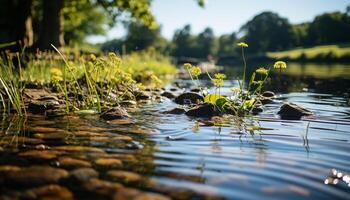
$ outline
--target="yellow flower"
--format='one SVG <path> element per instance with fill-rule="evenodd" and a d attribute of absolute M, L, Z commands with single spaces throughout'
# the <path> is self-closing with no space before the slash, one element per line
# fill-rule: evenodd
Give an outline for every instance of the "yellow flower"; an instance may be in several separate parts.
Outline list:
<path fill-rule="evenodd" d="M 277 61 L 276 63 L 275 61 L 274 68 L 277 69 L 283 69 L 287 68 L 287 64 L 285 62 L 281 61 Z"/>
<path fill-rule="evenodd" d="M 224 86 L 224 82 L 223 79 L 212 79 L 212 84 L 213 82 L 214 86 L 219 87 L 223 87 Z"/>
<path fill-rule="evenodd" d="M 202 73 L 201 69 L 198 67 L 193 67 L 192 69 L 191 67 L 191 72 L 193 76 L 197 77 L 198 76 Z"/>
<path fill-rule="evenodd" d="M 145 90 L 145 86 L 141 83 L 138 83 L 136 86 L 141 90 Z"/>
<path fill-rule="evenodd" d="M 243 42 L 241 42 L 237 44 L 239 47 L 246 48 L 248 47 L 248 44 Z"/>
<path fill-rule="evenodd" d="M 235 93 L 239 93 L 241 91 L 240 88 L 234 87 L 230 88 L 231 91 Z"/>
<path fill-rule="evenodd" d="M 90 54 L 90 58 L 93 62 L 94 61 L 96 60 L 96 56 L 94 54 Z"/>
<path fill-rule="evenodd" d="M 51 68 L 50 70 L 51 80 L 55 82 L 61 81 L 63 80 L 62 75 L 63 77 L 62 72 L 59 68 Z"/>
<path fill-rule="evenodd" d="M 192 64 L 188 63 L 186 63 L 185 62 L 184 67 L 189 70 L 190 69 L 193 67 Z"/>
<path fill-rule="evenodd" d="M 217 79 L 223 79 L 221 80 L 226 79 L 226 75 L 221 73 L 216 73 L 218 74 L 214 74 L 214 77 Z"/>
<path fill-rule="evenodd" d="M 267 75 L 269 71 L 269 70 L 262 67 L 260 69 L 259 67 L 256 71 L 256 73 L 264 75 Z"/>
<path fill-rule="evenodd" d="M 161 80 L 155 75 L 151 75 L 151 79 L 153 83 L 157 86 L 161 86 L 162 84 L 162 80 Z"/>

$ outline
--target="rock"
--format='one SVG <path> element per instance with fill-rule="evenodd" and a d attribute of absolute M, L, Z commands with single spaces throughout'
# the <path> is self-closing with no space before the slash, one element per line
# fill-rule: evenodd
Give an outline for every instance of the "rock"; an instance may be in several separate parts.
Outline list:
<path fill-rule="evenodd" d="M 274 102 L 272 98 L 268 97 L 260 97 L 260 99 L 259 99 L 261 103 L 261 104 L 266 105 L 264 104 L 269 104 Z"/>
<path fill-rule="evenodd" d="M 58 159 L 59 166 L 63 168 L 69 169 L 80 168 L 87 168 L 91 167 L 91 164 L 87 161 L 73 158 L 67 157 L 62 157 Z"/>
<path fill-rule="evenodd" d="M 61 132 L 65 132 L 61 129 L 55 128 L 45 127 L 41 127 L 37 126 L 39 127 L 32 127 L 27 130 L 28 132 L 33 133 L 50 133 Z"/>
<path fill-rule="evenodd" d="M 217 116 L 221 114 L 217 107 L 215 105 L 208 103 L 203 103 L 205 104 L 201 104 L 189 110 L 185 113 L 187 116 L 196 117 L 200 117 L 209 118 L 215 116 Z"/>
<path fill-rule="evenodd" d="M 184 105 L 185 104 L 197 104 L 199 102 L 203 102 L 204 100 L 203 96 L 200 95 L 196 93 L 190 92 L 186 92 L 188 93 L 184 93 L 175 98 L 175 102 L 178 104 Z"/>
<path fill-rule="evenodd" d="M 284 103 L 281 107 L 278 113 L 281 117 L 283 119 L 299 119 L 303 116 L 309 116 L 314 114 L 309 110 L 306 109 L 300 106 L 293 103 Z"/>
<path fill-rule="evenodd" d="M 108 124 L 121 125 L 129 125 L 135 123 L 130 119 L 117 119 L 115 120 L 107 121 Z"/>
<path fill-rule="evenodd" d="M 166 98 L 172 99 L 176 97 L 173 93 L 166 91 L 162 93 L 161 96 L 168 97 Z"/>
<path fill-rule="evenodd" d="M 46 185 L 41 187 L 34 188 L 24 191 L 24 192 L 21 196 L 22 198 L 27 199 L 38 199 L 57 200 L 74 200 L 72 192 L 70 191 L 66 188 L 59 185 L 53 184 L 50 185 Z"/>
<path fill-rule="evenodd" d="M 82 183 L 94 178 L 98 178 L 99 175 L 97 171 L 91 168 L 78 168 L 80 169 L 76 169 L 70 172 L 68 180 L 73 182 L 74 183 Z"/>
<path fill-rule="evenodd" d="M 133 200 L 170 200 L 170 198 L 163 195 L 147 192 L 143 192 L 139 190 L 130 188 L 120 188 L 117 193 L 114 195 L 113 200 L 126 200 L 124 199 Z"/>
<path fill-rule="evenodd" d="M 261 112 L 263 112 L 263 108 L 259 107 L 254 107 L 252 110 L 253 115 L 254 114 L 257 114 Z"/>
<path fill-rule="evenodd" d="M 134 95 L 137 101 L 140 100 L 146 100 L 151 98 L 151 94 L 149 92 L 143 91 L 136 91 L 138 92 L 134 92 Z"/>
<path fill-rule="evenodd" d="M 190 90 L 192 92 L 199 93 L 201 90 L 197 88 L 194 88 Z"/>
<path fill-rule="evenodd" d="M 84 183 L 83 182 L 82 188 L 90 193 L 96 194 L 104 196 L 111 196 L 116 193 L 119 189 L 123 187 L 121 184 L 102 180 L 94 178 L 93 178 Z"/>
<path fill-rule="evenodd" d="M 32 159 L 44 160 L 48 160 L 55 159 L 59 153 L 60 152 L 55 151 L 45 150 L 31 150 L 23 152 L 22 152 L 18 154 L 19 156 Z"/>
<path fill-rule="evenodd" d="M 102 119 L 109 120 L 121 119 L 128 118 L 130 117 L 126 110 L 120 107 L 114 107 L 112 108 L 111 108 L 101 114 L 100 116 Z"/>
<path fill-rule="evenodd" d="M 47 166 L 33 166 L 26 168 L 22 168 L 21 170 L 11 171 L 12 172 L 6 174 L 5 177 L 6 182 L 15 185 L 35 186 L 47 184 L 56 183 L 60 180 L 64 178 L 68 177 L 68 173 L 66 170 L 60 169 L 55 168 Z"/>
<path fill-rule="evenodd" d="M 132 100 L 123 100 L 125 101 L 121 101 L 119 104 L 122 106 L 126 106 L 128 107 L 132 106 L 136 106 L 137 104 L 137 102 Z"/>
<path fill-rule="evenodd" d="M 64 151 L 74 153 L 105 153 L 105 151 L 101 149 L 93 147 L 83 146 L 58 146 L 51 149 L 59 151 Z"/>
<path fill-rule="evenodd" d="M 178 91 L 178 88 L 173 88 L 175 87 L 171 88 L 170 87 L 170 91 L 174 91 L 172 92 L 177 91 Z"/>
<path fill-rule="evenodd" d="M 111 170 L 107 172 L 107 176 L 120 180 L 124 182 L 139 182 L 142 178 L 139 174 L 132 172 L 125 171 L 119 170 Z"/>
<path fill-rule="evenodd" d="M 64 140 L 67 136 L 67 135 L 63 133 L 59 133 L 59 132 L 57 133 L 39 133 L 33 134 L 33 137 L 40 139 L 47 140 Z"/>
<path fill-rule="evenodd" d="M 182 108 L 174 108 L 168 111 L 162 112 L 165 114 L 182 114 L 186 112 L 186 110 Z"/>
<path fill-rule="evenodd" d="M 266 91 L 262 93 L 261 96 L 270 98 L 275 97 L 275 93 L 271 91 Z"/>
<path fill-rule="evenodd" d="M 118 159 L 110 158 L 100 158 L 95 161 L 95 164 L 101 167 L 105 167 L 112 168 L 121 167 L 122 165 L 122 161 Z"/>
<path fill-rule="evenodd" d="M 28 104 L 28 108 L 29 112 L 33 113 L 34 114 L 44 113 L 48 110 L 50 109 L 54 109 L 55 107 L 55 106 L 59 105 L 59 102 L 56 100 L 47 100 L 43 101 L 32 101 Z"/>

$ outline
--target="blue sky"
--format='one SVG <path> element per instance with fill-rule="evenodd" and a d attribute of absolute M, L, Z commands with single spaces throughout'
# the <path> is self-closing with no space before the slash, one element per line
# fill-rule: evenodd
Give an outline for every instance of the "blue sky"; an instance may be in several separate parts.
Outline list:
<path fill-rule="evenodd" d="M 264 11 L 270 11 L 277 12 L 280 16 L 288 18 L 291 23 L 298 23 L 310 21 L 317 15 L 326 12 L 341 11 L 345 11 L 346 6 L 350 4 L 350 0 L 239 0 L 207 0 L 206 8 L 202 8 L 197 5 L 195 0 L 153 0 L 152 6 L 152 10 L 158 22 L 162 27 L 162 35 L 169 39 L 172 37 L 175 30 L 183 27 L 187 24 L 191 24 L 193 33 L 198 33 L 202 31 L 207 27 L 211 27 L 214 31 L 215 35 L 220 35 L 233 32 L 238 31 L 241 26 L 255 15 Z M 115 28 L 111 29 L 106 36 L 90 37 L 88 41 L 95 42 L 102 42 L 110 39 L 119 38 L 125 35 L 125 29 L 120 25 Z"/>

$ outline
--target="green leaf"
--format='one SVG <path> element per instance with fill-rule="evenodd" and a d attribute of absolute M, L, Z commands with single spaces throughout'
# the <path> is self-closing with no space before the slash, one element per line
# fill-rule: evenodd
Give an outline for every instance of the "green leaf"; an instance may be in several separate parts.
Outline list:
<path fill-rule="evenodd" d="M 223 96 L 218 94 L 210 94 L 206 96 L 205 95 L 204 101 L 205 103 L 209 103 L 216 104 L 216 102 L 217 100 L 223 98 L 227 98 Z"/>
<path fill-rule="evenodd" d="M 217 99 L 215 104 L 221 109 L 225 108 L 223 107 L 230 101 L 226 98 L 221 98 Z"/>
<path fill-rule="evenodd" d="M 254 104 L 256 100 L 254 99 L 250 99 L 252 100 L 247 100 L 244 102 L 244 106 L 246 109 L 250 109 Z"/>

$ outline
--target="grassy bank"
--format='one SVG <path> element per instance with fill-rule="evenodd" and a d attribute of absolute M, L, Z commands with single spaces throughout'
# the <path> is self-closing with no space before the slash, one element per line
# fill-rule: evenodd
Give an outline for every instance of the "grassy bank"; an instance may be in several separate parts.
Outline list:
<path fill-rule="evenodd" d="M 306 48 L 298 48 L 290 50 L 278 52 L 269 52 L 266 54 L 268 58 L 273 59 L 280 60 L 280 59 L 284 60 L 293 61 L 301 61 L 310 62 L 308 61 L 317 62 L 350 62 L 350 45 L 348 44 L 344 44 L 340 45 L 327 45 L 317 46 Z"/>

